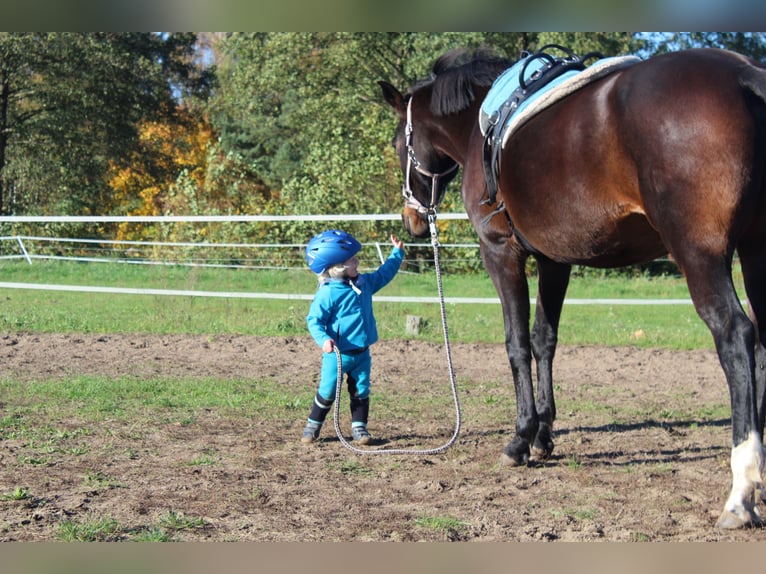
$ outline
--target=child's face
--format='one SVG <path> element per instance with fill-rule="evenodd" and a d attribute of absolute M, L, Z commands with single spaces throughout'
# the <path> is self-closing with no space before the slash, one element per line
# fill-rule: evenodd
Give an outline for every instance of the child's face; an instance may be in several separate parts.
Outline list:
<path fill-rule="evenodd" d="M 351 258 L 344 262 L 344 266 L 346 267 L 346 272 L 348 277 L 352 279 L 358 277 L 358 258 L 355 256 Z"/>

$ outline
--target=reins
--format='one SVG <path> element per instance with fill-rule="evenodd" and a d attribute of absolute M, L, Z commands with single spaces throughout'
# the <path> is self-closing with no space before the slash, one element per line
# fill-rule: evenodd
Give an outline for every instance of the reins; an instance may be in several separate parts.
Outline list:
<path fill-rule="evenodd" d="M 334 422 L 336 434 L 344 447 L 358 454 L 371 455 L 387 454 L 392 455 L 417 455 L 422 456 L 439 454 L 444 452 L 454 444 L 458 438 L 461 426 L 461 412 L 451 355 L 446 316 L 446 312 L 439 259 L 439 250 L 438 233 L 436 225 L 436 213 L 433 209 L 429 211 L 428 218 L 432 244 L 433 248 L 443 334 L 452 394 L 455 406 L 456 418 L 455 430 L 451 438 L 442 446 L 431 449 L 359 449 L 348 442 L 341 431 L 339 419 L 340 411 L 340 400 L 342 381 L 342 360 L 340 351 L 335 348 L 338 366 L 334 411 Z"/>

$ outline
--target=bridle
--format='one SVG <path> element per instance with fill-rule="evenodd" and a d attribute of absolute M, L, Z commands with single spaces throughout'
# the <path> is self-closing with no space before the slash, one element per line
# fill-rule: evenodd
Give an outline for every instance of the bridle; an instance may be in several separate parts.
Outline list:
<path fill-rule="evenodd" d="M 431 216 L 442 202 L 446 190 L 446 186 L 439 192 L 439 180 L 451 174 L 460 167 L 456 161 L 450 168 L 440 173 L 435 173 L 425 168 L 417 158 L 412 143 L 413 124 L 412 119 L 412 97 L 410 97 L 407 106 L 407 118 L 405 128 L 405 142 L 407 154 L 407 161 L 402 191 L 406 206 L 416 210 L 421 216 Z M 425 177 L 431 179 L 431 197 L 429 205 L 424 205 L 414 196 L 410 184 L 410 176 L 412 168 Z"/>

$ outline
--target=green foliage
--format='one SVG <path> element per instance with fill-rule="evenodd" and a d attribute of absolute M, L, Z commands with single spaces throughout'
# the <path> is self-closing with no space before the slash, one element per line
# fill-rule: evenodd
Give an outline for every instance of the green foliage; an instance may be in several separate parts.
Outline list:
<path fill-rule="evenodd" d="M 415 519 L 414 523 L 419 526 L 433 530 L 447 532 L 458 532 L 463 531 L 471 527 L 470 523 L 465 522 L 450 516 L 424 516 Z"/>
<path fill-rule="evenodd" d="M 251 174 L 279 193 L 275 196 L 286 213 L 375 213 L 397 211 L 401 201 L 396 191 L 400 185 L 398 164 L 390 144 L 396 119 L 380 97 L 377 80 L 389 80 L 404 89 L 427 74 L 434 60 L 448 49 L 491 44 L 515 57 L 521 49 L 532 49 L 550 41 L 575 43 L 575 47 L 615 53 L 633 46 L 631 34 L 570 34 L 412 33 L 261 33 L 229 35 L 222 43 L 219 71 L 220 91 L 210 103 L 211 120 L 220 131 L 220 144 L 227 162 L 233 158 L 246 164 Z M 277 230 L 287 241 L 305 241 L 314 230 L 296 226 Z M 367 238 L 382 239 L 390 232 L 383 226 L 363 223 L 356 226 Z M 445 210 L 462 209 L 458 180 L 444 205 Z M 462 233 L 448 236 L 462 242 L 473 236 L 472 230 L 462 227 Z"/>
<path fill-rule="evenodd" d="M 0 33 L 0 107 L 4 112 L 0 117 L 0 213 L 43 213 L 100 214 L 110 206 L 110 191 L 105 181 L 110 160 L 120 162 L 137 145 L 136 126 L 141 119 L 157 120 L 172 116 L 177 105 L 173 91 L 204 93 L 213 81 L 209 74 L 193 72 L 189 61 L 197 37 L 192 34 L 111 33 Z"/>
<path fill-rule="evenodd" d="M 764 33 L 649 33 L 521 32 L 351 33 L 347 32 L 171 33 L 0 33 L 0 109 L 8 111 L 0 116 L 0 213 L 213 215 L 218 214 L 263 214 L 389 213 L 400 210 L 401 169 L 390 145 L 396 118 L 382 100 L 377 82 L 384 79 L 404 89 L 428 74 L 435 59 L 450 48 L 490 46 L 513 61 L 524 51 L 533 51 L 547 44 L 560 44 L 581 53 L 597 51 L 607 55 L 638 53 L 644 55 L 693 46 L 719 46 L 764 59 Z M 255 226 L 216 224 L 195 226 L 167 224 L 149 230 L 126 226 L 15 226 L 14 232 L 71 236 L 149 238 L 163 241 L 247 243 L 303 243 L 321 228 L 315 224 L 272 223 Z M 386 241 L 389 233 L 402 231 L 399 222 L 361 221 L 346 225 L 349 231 L 370 240 Z M 443 242 L 474 242 L 476 234 L 466 222 L 439 222 Z M 447 194 L 442 211 L 463 211 L 459 176 Z M 479 259 L 467 253 L 460 270 L 482 272 Z M 412 248 L 412 255 L 428 270 L 429 248 Z M 244 252 L 234 252 L 232 262 L 245 257 Z M 164 143 L 162 133 L 175 134 Z"/>
<path fill-rule="evenodd" d="M 162 527 L 171 531 L 179 531 L 203 527 L 205 523 L 203 519 L 198 517 L 188 517 L 182 512 L 170 510 L 160 521 Z"/>
<path fill-rule="evenodd" d="M 0 495 L 0 498 L 6 500 L 16 500 L 14 501 L 25 500 L 31 497 L 27 488 L 17 486 L 13 491 L 7 492 Z"/>

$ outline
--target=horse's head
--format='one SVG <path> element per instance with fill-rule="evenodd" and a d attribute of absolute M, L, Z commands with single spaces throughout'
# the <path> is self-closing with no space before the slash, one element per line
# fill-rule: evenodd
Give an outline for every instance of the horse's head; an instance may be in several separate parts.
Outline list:
<path fill-rule="evenodd" d="M 405 96 L 388 82 L 379 82 L 385 99 L 398 115 L 399 122 L 393 141 L 403 173 L 403 192 L 405 204 L 402 216 L 405 228 L 416 238 L 429 235 L 429 218 L 436 213 L 449 183 L 455 178 L 459 166 L 463 163 L 470 134 L 477 125 L 478 113 L 474 108 L 480 105 L 482 94 L 486 92 L 494 80 L 510 64 L 507 60 L 485 49 L 478 49 L 473 52 L 457 49 L 446 53 L 436 60 L 428 78 L 416 83 Z"/>
<path fill-rule="evenodd" d="M 442 201 L 447 187 L 457 174 L 459 164 L 450 157 L 436 148 L 430 136 L 428 102 L 422 97 L 418 98 L 418 104 L 414 103 L 415 95 L 403 95 L 393 86 L 386 82 L 379 82 L 385 99 L 395 110 L 399 118 L 399 123 L 392 142 L 400 161 L 403 177 L 402 193 L 405 203 L 402 214 L 404 227 L 414 237 L 426 237 L 429 233 L 429 216 L 434 215 Z M 419 119 L 413 120 L 414 115 Z"/>

